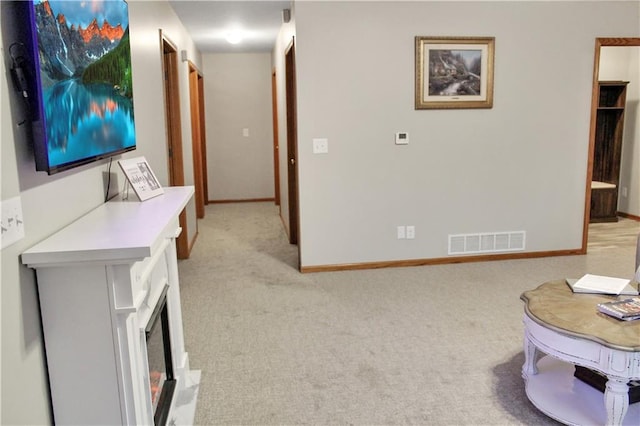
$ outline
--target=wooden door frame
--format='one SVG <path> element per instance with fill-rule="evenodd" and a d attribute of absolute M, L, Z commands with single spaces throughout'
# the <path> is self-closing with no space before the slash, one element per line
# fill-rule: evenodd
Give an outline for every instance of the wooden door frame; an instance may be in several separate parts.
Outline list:
<path fill-rule="evenodd" d="M 202 157 L 201 152 L 202 143 L 200 134 L 201 128 L 200 105 L 200 97 L 198 79 L 198 68 L 190 61 L 188 61 L 189 77 L 189 98 L 191 118 L 192 150 L 194 177 L 194 187 L 195 197 L 196 217 L 201 219 L 205 217 L 204 201 Z"/>
<path fill-rule="evenodd" d="M 591 183 L 593 175 L 593 168 L 595 147 L 596 129 L 596 120 L 598 100 L 598 85 L 599 75 L 600 55 L 601 47 L 613 46 L 614 47 L 633 47 L 640 46 L 640 38 L 636 37 L 622 37 L 620 38 L 596 38 L 595 43 L 595 48 L 592 87 L 591 116 L 590 123 L 588 156 L 586 184 L 583 230 L 583 234 L 581 254 L 587 254 L 588 235 L 590 218 L 591 196 Z"/>
<path fill-rule="evenodd" d="M 295 60 L 295 38 L 292 38 L 291 42 L 285 51 L 286 108 L 287 144 L 287 169 L 289 216 L 289 243 L 298 245 L 298 265 L 300 268 L 300 243 L 299 220 L 299 195 L 298 172 L 297 139 L 297 118 L 296 83 Z"/>
<path fill-rule="evenodd" d="M 164 100 L 165 120 L 167 136 L 167 150 L 169 177 L 169 186 L 184 186 L 184 173 L 181 126 L 180 104 L 178 70 L 178 47 L 159 29 L 160 49 Z M 176 240 L 177 258 L 182 259 L 189 258 L 190 250 L 188 236 L 186 209 L 179 214 L 179 223 L 182 231 Z"/>
<path fill-rule="evenodd" d="M 204 88 L 204 77 L 199 71 L 198 76 L 199 105 L 200 129 L 200 143 L 201 163 L 202 179 L 204 199 L 204 203 L 205 205 L 209 204 L 208 195 L 207 151 L 206 138 L 205 111 Z"/>
<path fill-rule="evenodd" d="M 272 91 L 272 112 L 273 134 L 273 151 L 274 173 L 274 199 L 275 205 L 280 206 L 280 187 L 279 180 L 280 182 L 279 163 L 279 146 L 278 123 L 277 93 L 277 85 L 276 70 L 273 68 L 271 81 Z"/>

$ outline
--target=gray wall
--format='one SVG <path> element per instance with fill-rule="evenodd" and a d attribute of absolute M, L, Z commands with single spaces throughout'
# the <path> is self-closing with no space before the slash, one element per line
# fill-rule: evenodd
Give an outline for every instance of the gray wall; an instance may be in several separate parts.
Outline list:
<path fill-rule="evenodd" d="M 623 37 L 638 36 L 638 2 L 296 2 L 295 19 L 300 187 L 301 265 L 309 266 L 412 259 L 446 258 L 448 234 L 514 231 L 526 231 L 526 252 L 576 249 L 581 247 L 587 164 L 592 76 L 595 38 L 603 35 Z M 492 36 L 496 37 L 494 108 L 482 110 L 414 110 L 414 36 L 431 36 Z M 312 155 L 312 138 L 329 138 L 329 155 Z M 282 72 L 281 57 L 292 31 L 284 27 L 274 56 Z M 397 240 L 397 225 L 415 225 L 416 240 Z M 397 131 L 409 131 L 410 145 L 394 146 L 393 139 Z M 283 190 L 283 212 L 289 203 Z M 279 128 L 285 128 L 282 113 Z"/>
<path fill-rule="evenodd" d="M 1 364 L 1 403 L 0 424 L 50 424 L 49 398 L 34 272 L 20 264 L 20 253 L 101 204 L 104 196 L 102 174 L 108 168 L 105 161 L 85 166 L 53 176 L 35 172 L 35 165 L 22 129 L 16 124 L 19 120 L 11 106 L 15 99 L 13 88 L 8 88 L 7 55 L 3 48 L 2 76 L 0 80 L 1 122 L 1 199 L 6 200 L 19 195 L 21 199 L 25 228 L 25 238 L 1 251 Z M 200 67 L 201 59 L 192 42 L 171 8 L 165 1 L 129 2 L 136 124 L 138 149 L 125 156 L 130 157 L 144 155 L 150 163 L 162 184 L 166 185 L 168 180 L 160 48 L 158 28 L 162 29 L 181 50 L 187 50 L 190 59 Z M 187 183 L 193 183 L 187 65 L 181 61 L 179 66 L 180 94 L 183 128 L 182 134 L 185 151 L 185 170 Z M 188 207 L 191 236 L 195 233 L 195 210 L 192 202 Z M 4 21 L 6 2 L 2 2 L 3 26 L 11 24 Z M 120 188 L 124 181 L 120 174 Z M 119 170 L 115 163 L 112 170 Z"/>
<path fill-rule="evenodd" d="M 244 200 L 274 198 L 273 143 L 271 97 L 271 55 L 267 53 L 233 53 L 229 54 L 203 54 L 204 89 L 206 117 L 208 180 L 209 200 L 215 201 L 226 200 Z M 248 132 L 247 136 L 242 132 L 245 128 Z"/>
<path fill-rule="evenodd" d="M 601 51 L 599 71 L 599 80 L 617 80 L 628 81 L 624 123 L 622 154 L 620 176 L 618 207 L 619 211 L 640 217 L 640 72 L 640 47 L 602 47 Z M 626 197 L 623 191 L 626 187 Z"/>

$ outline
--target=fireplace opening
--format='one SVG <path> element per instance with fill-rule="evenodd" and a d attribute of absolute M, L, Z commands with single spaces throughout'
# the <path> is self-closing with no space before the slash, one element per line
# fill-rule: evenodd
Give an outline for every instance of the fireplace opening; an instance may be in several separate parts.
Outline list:
<path fill-rule="evenodd" d="M 174 376 L 169 328 L 169 323 L 166 294 L 169 287 L 166 285 L 145 329 L 149 370 L 149 383 L 154 416 L 154 425 L 166 425 L 176 384 L 176 380 Z"/>

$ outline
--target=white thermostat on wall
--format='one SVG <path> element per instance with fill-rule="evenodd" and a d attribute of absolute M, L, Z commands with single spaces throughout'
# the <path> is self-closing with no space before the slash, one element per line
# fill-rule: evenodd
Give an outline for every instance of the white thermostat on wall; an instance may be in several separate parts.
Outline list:
<path fill-rule="evenodd" d="M 395 144 L 398 145 L 405 145 L 409 143 L 409 136 L 407 132 L 397 132 L 395 136 Z"/>

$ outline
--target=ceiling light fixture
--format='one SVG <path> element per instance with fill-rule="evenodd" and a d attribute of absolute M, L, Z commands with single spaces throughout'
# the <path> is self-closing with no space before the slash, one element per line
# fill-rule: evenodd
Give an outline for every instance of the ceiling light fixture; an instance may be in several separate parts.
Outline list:
<path fill-rule="evenodd" d="M 238 44 L 243 40 L 243 36 L 240 30 L 234 30 L 227 33 L 225 39 L 231 44 Z"/>

